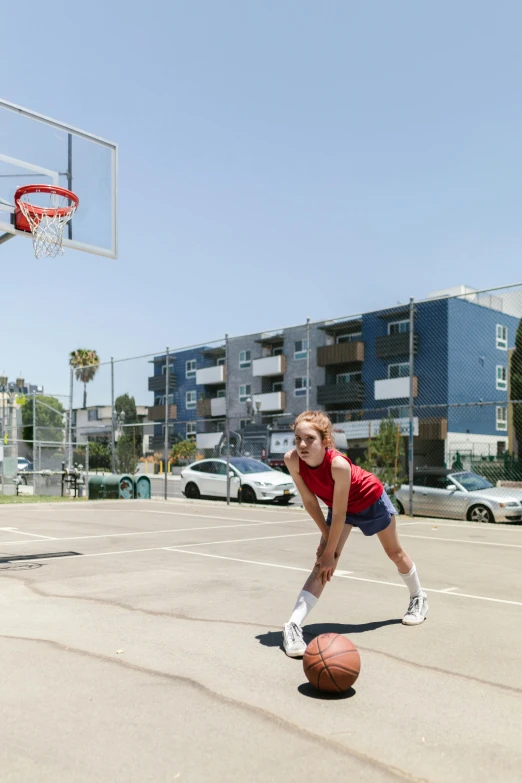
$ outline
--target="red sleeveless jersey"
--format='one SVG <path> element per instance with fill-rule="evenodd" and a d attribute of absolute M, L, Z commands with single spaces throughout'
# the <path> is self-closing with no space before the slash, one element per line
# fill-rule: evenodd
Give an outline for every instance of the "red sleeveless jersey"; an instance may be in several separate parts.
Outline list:
<path fill-rule="evenodd" d="M 309 467 L 304 461 L 299 458 L 299 473 L 308 488 L 329 507 L 332 509 L 335 483 L 332 477 L 332 460 L 339 456 L 348 461 L 351 466 L 351 483 L 349 492 L 347 512 L 357 513 L 368 508 L 380 498 L 383 492 L 383 486 L 377 477 L 351 462 L 349 458 L 337 451 L 327 448 L 322 465 L 315 468 Z"/>

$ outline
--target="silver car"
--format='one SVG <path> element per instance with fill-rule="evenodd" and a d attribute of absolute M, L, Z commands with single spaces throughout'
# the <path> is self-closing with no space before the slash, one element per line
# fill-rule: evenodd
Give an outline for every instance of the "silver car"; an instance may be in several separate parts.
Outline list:
<path fill-rule="evenodd" d="M 413 486 L 413 514 L 421 516 L 442 517 L 482 522 L 509 522 L 522 520 L 522 490 L 495 487 L 480 475 L 472 472 L 450 472 L 446 470 L 425 469 L 416 471 Z M 401 515 L 409 510 L 409 485 L 402 485 L 395 495 Z"/>

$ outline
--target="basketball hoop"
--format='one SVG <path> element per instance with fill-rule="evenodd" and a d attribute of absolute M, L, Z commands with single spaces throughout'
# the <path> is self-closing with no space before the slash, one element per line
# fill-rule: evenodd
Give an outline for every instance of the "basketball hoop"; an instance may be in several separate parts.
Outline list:
<path fill-rule="evenodd" d="M 55 257 L 63 253 L 62 243 L 63 233 L 66 224 L 71 219 L 79 204 L 79 198 L 70 191 L 60 187 L 42 184 L 20 186 L 15 193 L 15 227 L 19 230 L 32 233 L 35 257 Z M 31 194 L 41 194 L 48 197 L 48 206 L 42 206 L 29 202 L 26 197 Z"/>

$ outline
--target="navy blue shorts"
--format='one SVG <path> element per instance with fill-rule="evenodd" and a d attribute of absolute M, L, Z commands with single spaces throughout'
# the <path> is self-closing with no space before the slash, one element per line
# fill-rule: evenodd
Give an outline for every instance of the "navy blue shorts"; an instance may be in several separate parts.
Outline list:
<path fill-rule="evenodd" d="M 384 530 L 389 526 L 392 516 L 397 513 L 385 491 L 383 491 L 381 497 L 367 509 L 357 513 L 352 513 L 348 512 L 345 519 L 345 523 L 359 528 L 364 535 L 371 536 Z M 326 524 L 330 527 L 332 518 L 332 509 L 330 508 L 327 515 Z"/>

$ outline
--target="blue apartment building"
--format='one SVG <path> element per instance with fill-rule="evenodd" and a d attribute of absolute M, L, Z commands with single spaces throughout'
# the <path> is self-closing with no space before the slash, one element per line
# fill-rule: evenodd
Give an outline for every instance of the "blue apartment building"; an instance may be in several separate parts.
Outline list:
<path fill-rule="evenodd" d="M 225 375 L 225 346 L 190 349 L 170 355 L 169 395 L 170 439 L 194 437 L 205 454 L 218 446 L 224 433 L 225 391 L 227 381 L 229 414 L 233 422 L 232 430 L 254 423 L 276 430 L 284 417 L 287 421 L 305 408 L 305 351 L 310 355 L 310 407 L 325 409 L 332 418 L 341 445 L 350 450 L 363 449 L 377 432 L 383 418 L 391 416 L 400 424 L 402 435 L 407 436 L 410 377 L 410 319 L 409 304 L 369 313 L 343 320 L 310 324 L 308 347 L 305 327 L 233 338 L 229 341 L 228 379 Z M 457 452 L 496 456 L 508 447 L 508 384 L 510 351 L 514 346 L 519 316 L 505 312 L 502 297 L 482 297 L 478 294 L 461 297 L 444 296 L 415 303 L 413 330 L 414 360 L 413 365 L 415 457 L 417 464 L 450 465 Z M 165 410 L 165 355 L 154 358 L 154 375 L 149 380 L 149 390 L 155 394 L 150 416 L 155 423 L 153 450 L 163 450 Z"/>

